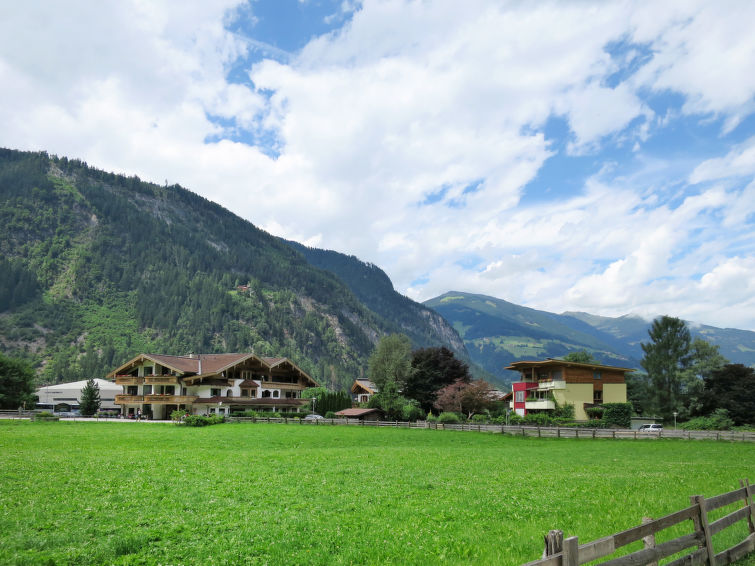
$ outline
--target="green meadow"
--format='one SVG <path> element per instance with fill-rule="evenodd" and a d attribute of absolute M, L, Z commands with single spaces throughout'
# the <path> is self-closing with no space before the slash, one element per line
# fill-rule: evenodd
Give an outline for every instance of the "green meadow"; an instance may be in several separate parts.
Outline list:
<path fill-rule="evenodd" d="M 265 424 L 228 424 L 199 428 L 150 423 L 39 423 L 4 421 L 0 423 L 0 564 L 385 564 L 408 565 L 461 564 L 519 564 L 540 557 L 543 535 L 556 527 L 587 542 L 639 524 L 643 516 L 659 517 L 687 506 L 692 494 L 711 496 L 737 488 L 740 477 L 755 480 L 755 444 L 647 439 L 638 441 L 522 438 L 472 432 Z M 740 525 L 729 537 L 745 538 L 745 525 Z"/>

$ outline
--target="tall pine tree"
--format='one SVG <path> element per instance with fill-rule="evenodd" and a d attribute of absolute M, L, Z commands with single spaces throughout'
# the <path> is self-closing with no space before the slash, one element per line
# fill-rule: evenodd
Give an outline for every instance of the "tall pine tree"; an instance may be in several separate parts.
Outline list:
<path fill-rule="evenodd" d="M 647 373 L 653 388 L 653 395 L 655 407 L 665 419 L 671 419 L 674 412 L 679 410 L 681 398 L 683 377 L 690 363 L 690 348 L 691 340 L 690 333 L 684 321 L 674 317 L 664 316 L 653 322 L 648 332 L 652 342 L 640 344 L 645 355 L 640 363 Z"/>

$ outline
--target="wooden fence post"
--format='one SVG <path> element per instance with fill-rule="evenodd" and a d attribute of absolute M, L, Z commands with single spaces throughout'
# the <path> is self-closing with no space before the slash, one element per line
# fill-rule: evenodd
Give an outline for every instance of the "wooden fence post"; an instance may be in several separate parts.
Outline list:
<path fill-rule="evenodd" d="M 753 521 L 753 492 L 752 487 L 749 483 L 749 479 L 740 480 L 740 486 L 745 489 L 745 507 L 750 507 L 750 514 L 748 517 L 748 525 L 750 533 L 755 533 L 755 525 Z"/>
<path fill-rule="evenodd" d="M 546 558 L 561 553 L 563 550 L 563 544 L 564 540 L 563 535 L 563 531 L 557 530 L 550 530 L 546 536 L 544 537 L 545 545 L 542 558 Z"/>
<path fill-rule="evenodd" d="M 706 549 L 707 560 L 706 561 L 709 566 L 716 566 L 715 557 L 715 552 L 712 543 L 712 539 L 709 526 L 705 504 L 705 498 L 700 495 L 695 495 L 690 497 L 691 505 L 698 505 L 698 513 L 699 519 L 693 519 L 696 530 L 701 530 L 704 535 L 704 542 Z"/>
<path fill-rule="evenodd" d="M 644 549 L 655 548 L 656 544 L 655 535 L 656 534 L 652 533 L 651 534 L 643 538 Z M 652 523 L 653 519 L 649 517 L 643 517 L 642 522 L 643 525 L 648 523 Z M 647 564 L 647 566 L 658 566 L 658 561 L 654 561 Z"/>
<path fill-rule="evenodd" d="M 564 547 L 562 555 L 562 566 L 579 566 L 580 562 L 579 561 L 578 537 L 574 536 L 564 540 Z"/>

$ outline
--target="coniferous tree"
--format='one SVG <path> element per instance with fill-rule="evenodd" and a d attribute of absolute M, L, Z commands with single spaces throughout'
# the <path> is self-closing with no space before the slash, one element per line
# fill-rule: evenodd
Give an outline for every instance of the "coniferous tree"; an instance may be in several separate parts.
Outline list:
<path fill-rule="evenodd" d="M 98 412 L 101 404 L 99 387 L 93 378 L 90 378 L 84 387 L 81 392 L 80 409 L 82 416 L 91 416 Z"/>
<path fill-rule="evenodd" d="M 691 340 L 690 333 L 684 321 L 674 317 L 664 316 L 653 322 L 648 332 L 652 342 L 640 344 L 645 355 L 640 363 L 647 373 L 653 388 L 652 392 L 655 406 L 664 419 L 670 419 L 673 413 L 678 410 L 681 397 L 683 376 L 690 364 L 690 346 Z"/>

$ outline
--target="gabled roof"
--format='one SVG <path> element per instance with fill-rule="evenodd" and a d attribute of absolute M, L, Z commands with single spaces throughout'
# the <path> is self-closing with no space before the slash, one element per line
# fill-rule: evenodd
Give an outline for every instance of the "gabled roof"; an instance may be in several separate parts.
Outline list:
<path fill-rule="evenodd" d="M 134 367 L 145 362 L 150 362 L 162 365 L 185 376 L 208 377 L 219 374 L 228 369 L 251 359 L 255 360 L 264 368 L 269 370 L 275 367 L 287 365 L 317 386 L 317 382 L 295 364 L 286 358 L 259 357 L 252 353 L 229 353 L 225 354 L 193 354 L 185 356 L 178 356 L 159 354 L 140 354 L 131 359 L 108 374 L 107 378 L 114 378 L 119 375 L 130 370 Z"/>
<path fill-rule="evenodd" d="M 351 393 L 357 393 L 361 390 L 369 394 L 374 394 L 378 392 L 377 386 L 371 381 L 367 379 L 356 379 L 353 384 L 351 388 Z"/>

